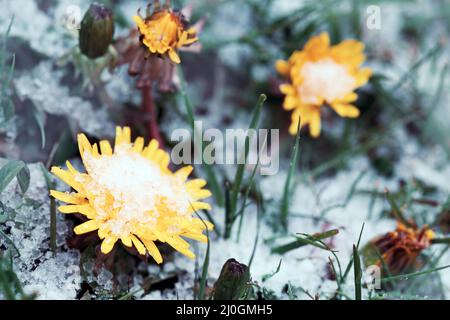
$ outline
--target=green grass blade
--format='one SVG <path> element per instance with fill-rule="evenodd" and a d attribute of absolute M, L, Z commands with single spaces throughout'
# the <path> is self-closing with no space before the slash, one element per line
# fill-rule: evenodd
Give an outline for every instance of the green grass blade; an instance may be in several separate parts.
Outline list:
<path fill-rule="evenodd" d="M 4 190 L 9 184 L 19 173 L 22 169 L 26 166 L 24 162 L 20 161 L 18 161 L 12 160 L 14 161 L 10 161 L 3 166 L 0 170 L 0 193 L 4 191 Z"/>
<path fill-rule="evenodd" d="M 317 241 L 323 240 L 327 238 L 332 237 L 338 234 L 340 230 L 336 229 L 334 229 L 325 232 L 313 235 L 309 235 L 308 234 L 306 238 L 300 238 L 294 241 L 289 243 L 272 249 L 272 253 L 280 254 L 284 254 L 290 251 L 307 245 L 312 245 L 310 244 L 317 246 Z M 321 247 L 319 248 L 326 249 L 326 248 L 322 246 L 318 246 Z"/>
<path fill-rule="evenodd" d="M 411 222 L 406 219 L 403 214 L 401 210 L 387 188 L 385 190 L 385 194 L 388 201 L 391 207 L 392 212 L 398 221 L 402 222 L 405 226 L 411 227 L 415 227 L 411 224 Z"/>
<path fill-rule="evenodd" d="M 289 211 L 289 206 L 291 190 L 290 191 L 291 186 L 291 182 L 294 175 L 296 171 L 296 167 L 298 162 L 299 147 L 300 141 L 300 136 L 301 120 L 299 117 L 299 120 L 295 142 L 292 153 L 291 158 L 289 171 L 285 182 L 280 210 L 280 219 L 281 225 L 284 231 L 287 231 L 287 222 Z"/>
<path fill-rule="evenodd" d="M 232 189 L 230 196 L 230 211 L 233 217 L 236 215 L 238 200 L 245 169 L 246 164 L 249 151 L 249 147 L 251 142 L 251 137 L 247 134 L 245 141 L 243 159 L 242 163 L 238 165 Z M 252 115 L 251 121 L 248 130 L 256 129 L 257 125 L 259 121 L 263 105 L 267 98 L 265 94 L 261 94 L 258 99 L 256 106 Z"/>
<path fill-rule="evenodd" d="M 361 289 L 362 287 L 361 283 L 362 275 L 361 264 L 359 255 L 357 247 L 353 244 L 353 248 L 354 268 L 355 288 L 355 300 L 361 300 L 362 298 Z"/>
<path fill-rule="evenodd" d="M 264 202 L 262 199 L 258 199 L 261 201 L 258 201 L 257 206 L 257 219 L 256 234 L 252 251 L 248 264 L 248 268 L 250 268 L 252 264 L 256 251 L 259 240 L 262 216 L 264 216 L 264 210 L 265 212 L 264 206 Z"/>
<path fill-rule="evenodd" d="M 447 238 L 436 238 L 431 240 L 431 243 L 434 244 L 450 244 L 450 237 L 445 237 Z"/>
<path fill-rule="evenodd" d="M 434 272 L 440 271 L 445 269 L 450 268 L 450 265 L 446 265 L 446 266 L 439 267 L 430 269 L 425 271 L 416 272 L 402 275 L 397 275 L 388 277 L 381 279 L 381 282 L 389 282 L 395 280 L 407 280 L 411 278 L 419 276 L 428 274 Z"/>
<path fill-rule="evenodd" d="M 207 239 L 207 247 L 203 264 L 201 277 L 200 279 L 198 292 L 197 297 L 200 300 L 205 300 L 205 294 L 206 286 L 208 275 L 209 264 L 210 258 L 210 245 L 209 232 L 207 227 L 200 215 L 196 212 L 195 213 L 200 220 L 201 220 L 205 227 Z"/>
<path fill-rule="evenodd" d="M 41 138 L 41 146 L 43 150 L 45 147 L 46 142 L 45 125 L 46 121 L 45 114 L 43 111 L 39 110 L 35 107 L 33 109 L 33 115 L 40 132 Z"/>
<path fill-rule="evenodd" d="M 200 141 L 202 156 L 202 162 L 204 165 L 203 167 L 206 173 L 210 189 L 218 205 L 222 207 L 224 206 L 224 199 L 222 193 L 222 189 L 213 168 L 210 164 L 204 162 L 203 159 L 204 144 L 201 138 Z M 196 132 L 195 121 L 194 113 L 192 103 L 187 92 L 186 83 L 183 71 L 181 67 L 178 67 L 178 72 L 180 79 L 180 93 L 183 98 L 184 104 L 185 106 L 189 124 L 193 135 L 202 137 L 204 132 Z"/>
<path fill-rule="evenodd" d="M 239 222 L 237 236 L 237 240 L 239 243 L 243 220 L 245 211 L 250 192 L 252 188 L 255 175 L 259 166 L 259 153 L 258 155 L 257 163 L 255 166 L 250 177 L 249 181 L 248 186 L 244 194 L 243 201 L 241 208 L 237 214 L 236 213 L 235 219 L 239 217 Z"/>
<path fill-rule="evenodd" d="M 28 190 L 30 183 L 30 171 L 27 165 L 23 165 L 25 166 L 18 172 L 17 177 L 16 175 L 22 193 L 24 193 Z"/>
<path fill-rule="evenodd" d="M 347 276 L 351 269 L 351 267 L 353 264 L 353 256 L 354 258 L 353 254 L 344 272 L 344 274 L 341 280 L 341 282 L 345 282 L 345 280 Z M 364 222 L 360 231 L 356 247 L 357 249 L 358 251 L 359 249 L 360 243 L 362 236 L 365 225 L 365 223 Z"/>

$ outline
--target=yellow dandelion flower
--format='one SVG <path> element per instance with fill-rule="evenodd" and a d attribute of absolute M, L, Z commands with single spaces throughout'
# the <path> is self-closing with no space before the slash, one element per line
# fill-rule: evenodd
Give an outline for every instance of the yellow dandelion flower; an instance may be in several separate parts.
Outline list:
<path fill-rule="evenodd" d="M 141 255 L 150 254 L 158 264 L 162 262 L 162 257 L 156 246 L 155 241 L 166 243 L 190 258 L 196 257 L 189 249 L 189 244 L 183 237 L 205 242 L 208 238 L 202 233 L 206 229 L 211 230 L 214 225 L 193 216 L 196 210 L 211 210 L 210 205 L 199 200 L 209 197 L 211 193 L 203 188 L 207 183 L 202 179 L 186 180 L 194 168 L 186 166 L 173 173 L 168 168 L 170 157 L 166 152 L 158 148 L 157 140 L 153 140 L 145 147 L 143 137 L 139 137 L 132 143 L 130 129 L 117 127 L 114 150 L 108 141 L 100 141 L 99 145 L 91 145 L 84 134 L 78 134 L 78 146 L 87 173 L 78 172 L 67 160 L 67 171 L 55 166 L 51 172 L 74 189 L 74 192 L 50 191 L 53 197 L 68 204 L 58 207 L 61 213 L 80 213 L 86 217 L 87 221 L 73 228 L 76 234 L 82 234 L 97 230 L 102 241 L 101 250 L 105 255 L 111 251 L 118 240 L 128 247 L 134 246 Z"/>
<path fill-rule="evenodd" d="M 196 30 L 194 27 L 186 29 L 185 27 L 187 24 L 181 12 L 172 10 L 169 6 L 160 7 L 159 1 L 155 1 L 155 6 L 154 11 L 149 17 L 145 18 L 141 17 L 139 14 L 133 17 L 136 24 L 141 35 L 141 41 L 149 50 L 153 54 L 163 56 L 167 56 L 175 63 L 179 64 L 181 61 L 176 50 L 182 47 L 190 45 L 197 41 Z"/>
<path fill-rule="evenodd" d="M 275 66 L 278 72 L 284 77 L 288 79 L 289 83 L 280 85 L 280 90 L 285 96 L 283 107 L 287 110 L 292 110 L 292 122 L 289 130 L 292 135 L 296 134 L 300 115 L 302 126 L 308 124 L 312 137 L 319 137 L 321 129 L 320 111 L 322 106 L 328 105 L 341 117 L 355 118 L 359 116 L 359 110 L 352 103 L 356 101 L 357 95 L 354 90 L 366 84 L 372 73 L 369 68 L 361 68 L 361 64 L 365 61 L 364 44 L 355 40 L 347 40 L 331 47 L 328 33 L 323 33 L 310 39 L 301 51 L 295 51 L 287 61 L 278 60 Z"/>

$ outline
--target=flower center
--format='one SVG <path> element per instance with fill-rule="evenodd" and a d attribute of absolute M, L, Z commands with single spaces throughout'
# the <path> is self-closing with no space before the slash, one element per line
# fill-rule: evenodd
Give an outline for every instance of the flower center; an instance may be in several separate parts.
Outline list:
<path fill-rule="evenodd" d="M 86 186 L 95 198 L 93 205 L 100 219 L 104 219 L 112 234 L 118 237 L 126 236 L 138 228 L 150 228 L 158 223 L 158 219 L 168 214 L 174 214 L 187 215 L 190 204 L 190 200 L 187 192 L 183 192 L 184 185 L 173 176 L 162 172 L 159 166 L 138 153 L 133 151 L 130 144 L 121 144 L 115 148 L 114 154 L 110 156 L 104 155 L 95 158 L 86 152 L 84 156 L 85 165 L 91 179 Z"/>
<path fill-rule="evenodd" d="M 178 21 L 168 12 L 163 12 L 165 13 L 155 14 L 158 15 L 146 22 L 147 30 L 146 34 L 147 38 L 156 43 L 159 43 L 165 46 L 171 46 L 177 41 L 179 26 Z"/>
<path fill-rule="evenodd" d="M 355 85 L 355 81 L 354 77 L 350 75 L 345 67 L 328 58 L 313 62 L 306 62 L 303 66 L 300 75 L 303 79 L 302 84 L 298 88 L 301 98 L 305 103 L 318 104 L 325 102 L 331 103 L 334 100 L 342 98 L 354 89 Z"/>

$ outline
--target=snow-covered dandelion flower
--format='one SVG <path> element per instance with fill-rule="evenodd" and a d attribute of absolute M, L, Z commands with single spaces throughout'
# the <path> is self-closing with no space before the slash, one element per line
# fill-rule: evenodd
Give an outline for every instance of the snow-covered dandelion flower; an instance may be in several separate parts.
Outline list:
<path fill-rule="evenodd" d="M 426 226 L 420 228 L 407 226 L 399 222 L 396 229 L 372 240 L 363 250 L 363 254 L 366 260 L 366 264 L 370 265 L 375 264 L 381 267 L 385 265 L 390 273 L 395 274 L 400 274 L 415 266 L 417 259 L 422 252 L 432 244 L 432 241 L 435 237 L 435 233 Z M 379 258 L 381 257 L 383 261 Z"/>
<path fill-rule="evenodd" d="M 337 45 L 331 46 L 329 37 L 327 33 L 323 33 L 310 39 L 302 50 L 294 52 L 287 61 L 278 60 L 275 65 L 278 72 L 284 77 L 288 79 L 288 83 L 282 84 L 279 89 L 285 96 L 283 107 L 287 110 L 292 110 L 292 121 L 289 130 L 290 134 L 296 134 L 300 116 L 302 125 L 309 125 L 310 134 L 314 137 L 319 137 L 321 129 L 321 120 L 320 115 L 322 106 L 328 105 L 341 117 L 355 118 L 359 116 L 360 112 L 352 103 L 356 101 L 357 95 L 354 91 L 365 84 L 368 80 L 372 73 L 370 68 L 361 68 L 361 64 L 365 61 L 364 44 L 355 40 L 346 40 Z"/>
<path fill-rule="evenodd" d="M 151 53 L 163 57 L 168 55 L 169 59 L 178 65 L 181 61 L 177 52 L 179 48 L 193 44 L 198 40 L 195 27 L 189 27 L 187 22 L 182 13 L 171 8 L 168 0 L 164 6 L 160 5 L 159 1 L 154 1 L 153 13 L 143 17 L 139 14 L 133 17 L 137 25 L 140 35 L 141 42 L 146 46 Z"/>
<path fill-rule="evenodd" d="M 127 247 L 134 246 L 141 255 L 149 254 L 160 264 L 163 259 L 154 241 L 166 243 L 189 258 L 194 258 L 194 254 L 189 249 L 189 244 L 183 237 L 205 242 L 208 238 L 202 233 L 207 229 L 211 230 L 214 225 L 195 216 L 195 211 L 205 209 L 210 211 L 210 205 L 200 200 L 210 196 L 210 192 L 203 188 L 207 183 L 202 179 L 186 180 L 194 168 L 186 166 L 173 173 L 168 167 L 170 157 L 166 152 L 158 148 L 157 140 L 152 140 L 146 147 L 141 136 L 132 142 L 130 128 L 117 127 L 114 150 L 108 141 L 100 141 L 99 145 L 90 143 L 84 134 L 78 134 L 78 146 L 87 173 L 78 172 L 67 160 L 67 171 L 54 166 L 51 172 L 74 189 L 74 192 L 62 192 L 51 190 L 51 196 L 68 204 L 58 207 L 62 213 L 80 213 L 86 217 L 87 221 L 73 228 L 76 234 L 82 234 L 98 230 L 98 237 L 102 239 L 101 250 L 105 255 L 112 250 L 118 239 Z"/>

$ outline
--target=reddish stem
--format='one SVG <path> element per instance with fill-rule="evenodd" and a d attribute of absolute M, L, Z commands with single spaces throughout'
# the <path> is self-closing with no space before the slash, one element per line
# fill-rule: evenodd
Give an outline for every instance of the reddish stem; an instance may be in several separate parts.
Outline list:
<path fill-rule="evenodd" d="M 153 99 L 151 87 L 146 86 L 141 89 L 142 97 L 142 109 L 145 115 L 144 119 L 148 126 L 148 133 L 150 137 L 157 140 L 161 149 L 164 145 L 159 129 L 159 126 L 157 121 L 157 117 L 156 110 Z"/>

